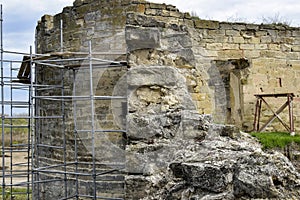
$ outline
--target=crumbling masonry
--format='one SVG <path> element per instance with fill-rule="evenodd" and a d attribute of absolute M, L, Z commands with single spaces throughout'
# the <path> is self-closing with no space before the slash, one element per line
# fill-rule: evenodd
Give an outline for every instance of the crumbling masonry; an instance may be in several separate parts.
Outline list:
<path fill-rule="evenodd" d="M 116 130 L 126 129 L 126 133 L 119 131 L 104 132 L 102 136 L 96 137 L 97 144 L 96 148 L 97 164 L 96 171 L 115 169 L 122 169 L 107 176 L 102 180 L 97 180 L 97 195 L 112 198 L 139 199 L 153 195 L 153 198 L 171 199 L 200 198 L 210 195 L 219 195 L 219 199 L 225 198 L 232 199 L 240 197 L 255 198 L 282 197 L 289 194 L 280 171 L 281 167 L 290 164 L 282 155 L 256 154 L 258 147 L 256 143 L 230 126 L 211 125 L 211 114 L 214 123 L 233 124 L 245 131 L 252 131 L 255 105 L 254 94 L 267 93 L 299 93 L 300 57 L 300 29 L 279 25 L 232 23 L 204 20 L 179 12 L 177 8 L 171 5 L 149 3 L 144 1 L 120 0 L 107 1 L 101 0 L 76 0 L 73 6 L 64 8 L 63 12 L 54 16 L 44 15 L 38 25 L 36 31 L 37 53 L 61 52 L 64 59 L 72 55 L 67 52 L 88 52 L 90 47 L 97 59 L 119 61 L 122 65 L 118 68 L 102 69 L 93 73 L 95 94 L 101 96 L 126 96 L 128 100 L 95 101 L 95 117 L 98 128 Z M 37 125 L 40 131 L 37 139 L 51 144 L 66 141 L 66 154 L 64 159 L 61 149 L 46 149 L 39 147 L 39 166 L 73 160 L 75 140 L 78 144 L 77 161 L 84 163 L 93 159 L 90 152 L 92 144 L 86 141 L 90 139 L 87 133 L 74 140 L 74 117 L 81 128 L 89 126 L 90 116 L 90 107 L 76 101 L 76 109 L 73 102 L 63 102 L 62 107 L 50 100 L 38 100 L 37 105 L 38 115 L 57 115 L 58 110 L 65 110 L 64 127 L 60 126 L 58 122 L 50 119 Z M 37 66 L 37 80 L 39 84 L 59 85 L 63 74 L 64 95 L 84 95 L 90 80 L 87 73 L 79 68 L 73 67 L 57 70 Z M 281 185 L 276 185 L 274 180 L 270 182 L 268 172 L 255 168 L 255 177 L 263 174 L 262 179 L 266 181 L 257 186 L 258 179 L 247 184 L 247 177 L 243 173 L 251 173 L 246 164 L 251 162 L 245 156 L 266 160 L 285 160 L 274 165 L 273 177 L 280 179 Z M 68 195 L 72 195 L 75 186 L 74 177 L 69 177 L 63 188 L 58 184 L 41 184 L 44 199 L 63 197 L 64 189 Z M 210 164 L 204 152 L 216 152 L 227 145 L 236 148 L 236 142 L 244 146 L 245 152 L 233 153 L 236 149 L 219 156 L 220 165 Z M 91 179 L 79 176 L 79 191 L 88 195 L 92 190 Z M 294 107 L 295 126 L 297 131 L 300 125 L 297 121 L 300 111 L 296 96 Z M 48 93 L 36 91 L 40 96 L 60 95 L 61 91 L 57 89 Z M 226 137 L 222 148 L 215 143 L 215 137 Z M 61 20 L 63 21 L 63 50 L 59 41 Z M 289 178 L 293 185 L 299 180 L 296 172 L 290 169 L 293 178 Z M 273 123 L 268 130 L 282 130 L 280 123 Z M 262 118 L 263 122 L 274 113 L 265 112 Z M 281 100 L 277 98 L 271 102 L 272 107 L 278 105 Z M 85 171 L 89 167 L 80 164 L 75 166 Z M 211 171 L 218 171 L 217 175 L 210 179 Z M 62 129 L 68 134 L 63 139 L 60 133 Z M 48 178 L 49 174 L 41 174 L 40 179 Z M 196 154 L 195 163 L 189 153 Z M 233 161 L 228 164 L 225 160 L 232 157 Z M 74 72 L 76 76 L 76 82 L 71 78 Z M 180 152 L 185 145 L 187 152 Z M 86 63 L 74 64 L 86 67 Z M 272 189 L 259 190 L 265 186 Z M 185 184 L 176 181 L 181 178 Z M 283 119 L 287 120 L 288 116 L 282 115 Z M 197 179 L 197 173 L 203 175 Z M 249 144 L 242 144 L 244 139 Z M 289 195 L 296 195 L 298 190 Z M 226 142 L 228 138 L 235 141 Z M 213 156 L 212 160 L 219 159 Z"/>

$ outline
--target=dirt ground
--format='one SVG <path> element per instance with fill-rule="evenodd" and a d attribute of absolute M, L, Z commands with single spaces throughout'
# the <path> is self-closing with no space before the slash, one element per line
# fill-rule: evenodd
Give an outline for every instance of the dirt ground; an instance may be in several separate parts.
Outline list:
<path fill-rule="evenodd" d="M 28 154 L 27 152 L 13 152 L 12 155 L 10 153 L 6 153 L 4 158 L 5 162 L 5 168 L 4 170 L 2 165 L 3 161 L 3 157 L 1 155 L 1 161 L 0 165 L 1 171 L 0 170 L 1 178 L 1 182 L 3 185 L 3 171 L 6 177 L 5 180 L 5 184 L 8 185 L 13 184 L 14 186 L 18 186 L 22 187 L 26 186 L 26 183 L 31 180 L 27 178 L 27 173 L 30 168 L 30 165 L 28 169 Z"/>

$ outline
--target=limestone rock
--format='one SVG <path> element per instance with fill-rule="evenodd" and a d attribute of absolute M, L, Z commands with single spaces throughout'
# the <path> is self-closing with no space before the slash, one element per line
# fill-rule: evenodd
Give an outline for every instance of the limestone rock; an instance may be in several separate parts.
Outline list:
<path fill-rule="evenodd" d="M 179 140 L 165 141 L 164 148 L 173 150 L 167 154 L 161 151 L 157 152 L 157 157 L 162 157 L 161 154 L 168 155 L 169 159 L 165 159 L 165 165 L 157 165 L 155 173 L 149 174 L 143 176 L 145 185 L 142 189 L 147 188 L 148 193 L 140 194 L 139 199 L 233 199 L 297 199 L 300 194 L 300 175 L 287 158 L 278 152 L 268 153 L 263 152 L 255 139 L 245 133 L 240 133 L 239 137 L 232 137 L 223 133 L 224 129 L 215 129 L 212 124 L 208 133 L 214 133 L 206 136 L 203 141 L 199 143 L 188 140 Z M 132 176 L 129 181 L 133 181 L 136 177 Z M 159 144 L 159 141 L 154 142 Z"/>

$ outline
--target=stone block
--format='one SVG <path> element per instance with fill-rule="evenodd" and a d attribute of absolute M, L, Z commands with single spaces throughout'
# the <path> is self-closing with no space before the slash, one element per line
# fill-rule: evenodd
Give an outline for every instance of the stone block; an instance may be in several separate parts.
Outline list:
<path fill-rule="evenodd" d="M 243 52 L 242 50 L 221 50 L 223 51 L 218 51 L 218 57 L 221 59 L 237 59 L 242 58 L 244 57 Z"/>
<path fill-rule="evenodd" d="M 195 19 L 194 22 L 195 28 L 199 28 L 212 29 L 217 29 L 221 26 L 219 26 L 219 22 L 217 21 L 207 20 Z"/>
<path fill-rule="evenodd" d="M 293 45 L 291 49 L 292 49 L 293 52 L 300 52 L 300 45 Z"/>
<path fill-rule="evenodd" d="M 233 29 L 232 28 L 232 23 L 222 22 L 220 22 L 220 29 L 229 30 Z"/>
<path fill-rule="evenodd" d="M 145 13 L 146 8 L 145 4 L 138 4 L 136 7 L 136 11 L 139 13 Z"/>
<path fill-rule="evenodd" d="M 260 44 L 261 41 L 259 37 L 251 37 L 252 38 L 245 40 L 249 43 L 254 44 Z"/>
<path fill-rule="evenodd" d="M 175 177 L 182 178 L 193 186 L 208 191 L 219 193 L 226 190 L 232 178 L 228 178 L 232 176 L 229 171 L 223 170 L 216 166 L 210 165 L 208 165 L 204 163 L 172 163 L 169 168 L 173 171 Z"/>
<path fill-rule="evenodd" d="M 221 43 L 214 43 L 210 44 L 206 44 L 206 49 L 211 50 L 218 50 L 223 49 L 223 44 Z"/>
<path fill-rule="evenodd" d="M 153 15 L 153 16 L 157 14 L 157 10 L 155 9 L 148 9 L 148 7 L 145 11 L 145 14 L 148 15 Z"/>
<path fill-rule="evenodd" d="M 234 23 L 233 22 L 232 27 L 234 30 L 240 30 L 238 31 L 242 30 L 245 30 L 246 28 L 246 24 L 242 23 Z"/>
<path fill-rule="evenodd" d="M 241 35 L 240 31 L 236 30 L 226 30 L 225 33 L 227 36 L 233 36 L 237 37 L 241 36 Z"/>
<path fill-rule="evenodd" d="M 272 42 L 272 37 L 268 36 L 262 36 L 261 39 L 261 43 L 266 43 L 267 44 Z"/>
<path fill-rule="evenodd" d="M 211 115 L 201 115 L 195 110 L 184 110 L 181 112 L 182 118 L 181 126 L 182 130 L 182 135 L 177 138 L 188 139 L 193 139 L 199 141 L 200 141 L 204 140 L 206 135 L 209 128 L 209 125 L 211 121 L 212 120 Z"/>
<path fill-rule="evenodd" d="M 170 11 L 170 16 L 172 17 L 179 18 L 183 18 L 184 14 L 177 11 Z"/>
<path fill-rule="evenodd" d="M 234 50 L 239 49 L 239 44 L 234 44 L 224 43 L 223 45 L 223 49 L 226 50 Z"/>
<path fill-rule="evenodd" d="M 266 44 L 255 44 L 254 47 L 255 50 L 264 50 L 268 49 L 268 45 Z"/>
<path fill-rule="evenodd" d="M 229 31 L 227 30 L 222 29 L 219 29 L 215 30 L 208 30 L 207 34 L 208 32 L 208 35 L 215 36 L 220 35 L 225 36 L 225 31 Z"/>
<path fill-rule="evenodd" d="M 300 30 L 293 30 L 292 32 L 292 36 L 295 37 L 300 37 Z"/>
<path fill-rule="evenodd" d="M 233 44 L 234 43 L 240 44 L 245 43 L 245 39 L 242 37 L 232 37 Z"/>
<path fill-rule="evenodd" d="M 159 47 L 160 45 L 160 33 L 158 29 L 156 28 L 139 28 L 127 26 L 125 35 L 128 48 L 129 51 L 131 51 L 139 49 L 154 49 Z"/>
<path fill-rule="evenodd" d="M 298 60 L 300 57 L 300 52 L 288 52 L 286 55 L 287 60 Z"/>
<path fill-rule="evenodd" d="M 255 50 L 244 50 L 244 56 L 247 58 L 258 58 L 260 56 L 260 52 Z"/>
<path fill-rule="evenodd" d="M 161 37 L 161 45 L 163 49 L 166 49 L 171 52 L 176 51 L 178 51 L 178 49 L 182 49 L 182 51 L 184 51 L 183 49 L 188 49 L 192 47 L 192 43 L 191 39 L 188 35 L 184 33 L 177 34 L 175 33 L 168 35 L 163 35 L 165 36 Z M 189 55 L 188 57 L 190 57 Z"/>
<path fill-rule="evenodd" d="M 150 3 L 150 8 L 155 9 L 163 9 L 161 10 L 166 9 L 166 4 L 152 3 Z"/>
<path fill-rule="evenodd" d="M 290 60 L 286 63 L 293 68 L 295 70 L 300 70 L 300 64 L 299 60 Z"/>
<path fill-rule="evenodd" d="M 215 35 L 214 40 L 213 42 L 226 44 L 228 41 L 228 37 L 222 36 L 216 36 Z"/>
<path fill-rule="evenodd" d="M 184 18 L 187 19 L 192 19 L 192 17 L 189 12 L 185 12 L 187 13 L 184 13 Z"/>
<path fill-rule="evenodd" d="M 260 52 L 260 56 L 263 57 L 276 58 L 280 58 L 284 59 L 286 58 L 286 54 L 285 54 L 280 51 L 273 51 L 267 50 L 263 50 Z"/>
<path fill-rule="evenodd" d="M 252 48 L 252 50 L 255 49 L 255 45 L 253 44 L 240 44 L 240 49 L 242 49 L 251 50 Z"/>

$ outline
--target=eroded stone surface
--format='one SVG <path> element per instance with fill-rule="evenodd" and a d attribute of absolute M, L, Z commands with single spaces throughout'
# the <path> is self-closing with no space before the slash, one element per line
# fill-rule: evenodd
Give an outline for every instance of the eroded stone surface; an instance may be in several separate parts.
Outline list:
<path fill-rule="evenodd" d="M 208 136 L 201 142 L 193 141 L 176 140 L 165 142 L 165 148 L 169 147 L 173 150 L 168 154 L 169 160 L 165 159 L 160 161 L 165 162 L 165 167 L 158 167 L 151 173 L 136 177 L 145 185 L 138 193 L 128 191 L 128 196 L 136 197 L 132 199 L 297 199 L 300 193 L 300 175 L 287 158 L 278 152 L 270 153 L 266 153 L 261 150 L 259 145 L 253 138 L 242 132 L 239 137 L 233 139 L 227 136 L 222 136 L 216 131 L 213 135 Z M 135 176 L 127 176 L 126 185 L 130 188 L 135 179 Z M 160 141 L 156 141 L 151 145 L 153 150 L 159 145 Z M 159 160 L 159 155 L 164 151 L 160 150 L 156 158 Z M 148 155 L 147 151 L 143 151 L 143 156 Z"/>

